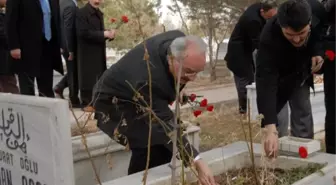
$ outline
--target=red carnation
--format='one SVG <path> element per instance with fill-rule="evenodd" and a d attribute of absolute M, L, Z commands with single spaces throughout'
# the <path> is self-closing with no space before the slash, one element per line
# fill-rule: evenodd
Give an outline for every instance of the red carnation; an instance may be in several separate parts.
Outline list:
<path fill-rule="evenodd" d="M 207 99 L 203 99 L 200 103 L 200 107 L 206 107 L 207 105 Z"/>
<path fill-rule="evenodd" d="M 326 50 L 325 54 L 331 62 L 332 61 L 335 59 L 335 52 L 331 50 Z"/>
<path fill-rule="evenodd" d="M 173 105 L 174 101 L 168 104 Z"/>
<path fill-rule="evenodd" d="M 111 18 L 110 21 L 112 23 L 116 22 L 116 19 L 115 18 Z"/>
<path fill-rule="evenodd" d="M 189 98 L 191 102 L 195 101 L 197 97 L 196 94 L 190 94 Z"/>
<path fill-rule="evenodd" d="M 193 113 L 195 117 L 199 117 L 197 116 L 201 115 L 202 111 L 200 110 L 195 110 Z"/>
<path fill-rule="evenodd" d="M 129 20 L 127 16 L 123 15 L 121 18 L 122 22 L 127 23 Z"/>
<path fill-rule="evenodd" d="M 213 105 L 209 105 L 207 108 L 207 111 L 212 112 L 214 110 L 214 106 Z"/>
<path fill-rule="evenodd" d="M 300 148 L 299 146 L 299 154 L 301 158 L 307 158 L 308 154 L 307 149 L 305 147 L 301 146 Z"/>

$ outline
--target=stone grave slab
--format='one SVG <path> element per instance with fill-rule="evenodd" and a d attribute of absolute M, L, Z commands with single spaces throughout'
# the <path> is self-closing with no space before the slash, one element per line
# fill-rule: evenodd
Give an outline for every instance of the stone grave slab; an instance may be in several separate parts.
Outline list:
<path fill-rule="evenodd" d="M 300 138 L 289 136 L 284 136 L 279 139 L 280 151 L 288 154 L 292 154 L 299 155 L 299 149 L 300 147 L 304 147 L 307 153 L 307 156 L 309 156 L 316 152 L 320 151 L 321 149 L 321 145 L 320 141 L 312 139 Z"/>
<path fill-rule="evenodd" d="M 74 185 L 73 159 L 71 141 L 68 103 L 64 100 L 39 97 L 0 93 L 0 172 L 1 176 L 0 181 L 0 185 Z"/>

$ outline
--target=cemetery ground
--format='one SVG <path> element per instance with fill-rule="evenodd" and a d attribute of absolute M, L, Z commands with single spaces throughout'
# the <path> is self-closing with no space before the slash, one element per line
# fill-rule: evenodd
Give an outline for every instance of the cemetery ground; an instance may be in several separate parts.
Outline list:
<path fill-rule="evenodd" d="M 248 120 L 238 114 L 238 107 L 236 101 L 231 101 L 224 104 L 216 104 L 214 112 L 204 112 L 204 114 L 196 118 L 193 116 L 191 108 L 182 109 L 181 114 L 182 120 L 201 127 L 200 136 L 200 152 L 204 152 L 233 143 L 237 141 L 249 141 L 250 137 Z M 286 170 L 279 168 L 257 167 L 256 170 L 259 179 L 264 182 L 262 185 L 290 185 L 299 180 L 316 172 L 319 172 L 324 166 L 324 165 L 312 163 L 306 166 L 302 166 Z M 219 185 L 256 185 L 253 180 L 254 176 L 254 172 L 252 166 L 247 166 L 239 169 L 232 169 L 215 177 Z M 253 143 L 261 143 L 262 134 L 262 130 L 260 129 L 260 125 L 256 120 L 251 123 L 252 132 L 251 132 Z M 84 132 L 93 132 L 98 131 L 94 120 L 90 120 L 85 128 Z M 80 133 L 73 128 L 72 134 L 77 135 Z M 325 145 L 321 139 L 322 148 Z M 188 185 L 197 185 L 195 184 L 185 184 Z"/>
<path fill-rule="evenodd" d="M 261 143 L 262 131 L 260 127 L 260 123 L 257 121 L 248 122 L 247 117 L 243 117 L 238 114 L 238 110 L 237 99 L 231 100 L 215 104 L 215 111 L 211 112 L 205 112 L 200 116 L 196 118 L 193 114 L 193 110 L 190 108 L 181 109 L 181 117 L 183 121 L 201 127 L 199 152 L 203 152 L 233 143 L 237 141 L 249 141 L 252 136 L 253 143 Z M 274 169 L 259 167 L 256 168 L 256 173 L 264 185 L 289 185 L 311 174 L 320 170 L 324 165 L 312 163 L 306 166 L 294 168 L 286 170 L 279 168 Z M 249 166 L 238 169 L 232 169 L 222 174 L 216 176 L 216 181 L 222 185 L 254 185 L 253 180 L 255 174 L 254 169 Z M 235 86 L 232 82 L 232 78 L 225 66 L 217 68 L 218 79 L 210 84 L 208 77 L 201 76 L 194 82 L 187 86 L 187 89 L 193 93 L 197 93 L 199 90 L 210 89 L 226 86 Z M 97 132 L 96 121 L 91 118 L 86 122 L 81 120 L 80 124 L 84 126 L 82 132 L 87 134 Z M 77 136 L 81 133 L 76 125 L 72 125 L 71 136 Z M 324 141 L 322 136 L 319 140 L 321 141 L 322 151 L 324 151 Z M 106 161 L 109 165 L 113 166 L 107 159 Z M 249 131 L 251 127 L 251 135 Z"/>

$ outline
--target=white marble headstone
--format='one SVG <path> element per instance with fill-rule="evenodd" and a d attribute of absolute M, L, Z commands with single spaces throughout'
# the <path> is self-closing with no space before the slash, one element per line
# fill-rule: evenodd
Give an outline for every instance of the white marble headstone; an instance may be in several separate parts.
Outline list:
<path fill-rule="evenodd" d="M 6 94 L 0 93 L 0 185 L 74 185 L 73 159 L 71 145 L 71 139 L 68 103 L 64 100 L 29 96 Z"/>

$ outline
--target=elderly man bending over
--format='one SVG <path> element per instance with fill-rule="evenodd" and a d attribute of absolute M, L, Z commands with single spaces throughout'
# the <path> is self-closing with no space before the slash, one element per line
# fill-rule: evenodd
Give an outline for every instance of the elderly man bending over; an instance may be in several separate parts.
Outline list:
<path fill-rule="evenodd" d="M 156 35 L 146 40 L 145 43 L 141 43 L 127 53 L 115 64 L 110 67 L 102 76 L 95 86 L 94 91 L 94 106 L 98 123 L 98 127 L 104 132 L 121 144 L 125 146 L 128 144 L 132 152 L 128 173 L 131 174 L 145 170 L 147 158 L 149 125 L 149 119 L 148 112 L 145 108 L 150 99 L 149 86 L 150 81 L 147 67 L 147 63 L 144 57 L 145 51 L 145 44 L 149 55 L 150 68 L 151 72 L 152 98 L 152 109 L 155 113 L 152 123 L 152 135 L 150 145 L 150 159 L 149 166 L 150 168 L 169 163 L 172 157 L 172 143 L 167 133 L 174 127 L 174 114 L 167 105 L 174 101 L 176 96 L 176 75 L 179 68 L 182 64 L 181 87 L 183 88 L 187 82 L 195 79 L 197 73 L 204 70 L 206 57 L 206 45 L 202 39 L 194 36 L 187 36 L 180 31 L 175 30 Z M 185 165 L 195 164 L 202 185 L 215 185 L 214 179 L 211 171 L 198 155 L 198 151 L 183 137 L 183 141 L 178 141 L 179 151 L 184 153 Z M 158 119 L 164 122 L 159 123 Z"/>

